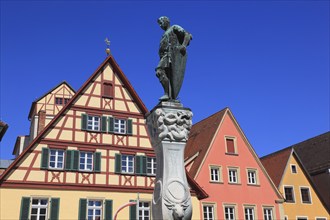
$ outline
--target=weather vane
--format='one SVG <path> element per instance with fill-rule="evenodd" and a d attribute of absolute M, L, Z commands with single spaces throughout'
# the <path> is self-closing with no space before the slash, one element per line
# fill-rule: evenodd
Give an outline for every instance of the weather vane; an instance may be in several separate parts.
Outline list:
<path fill-rule="evenodd" d="M 109 57 L 110 53 L 110 42 L 108 38 L 109 37 L 106 37 L 105 42 L 107 46 L 106 51 L 106 53 Z"/>

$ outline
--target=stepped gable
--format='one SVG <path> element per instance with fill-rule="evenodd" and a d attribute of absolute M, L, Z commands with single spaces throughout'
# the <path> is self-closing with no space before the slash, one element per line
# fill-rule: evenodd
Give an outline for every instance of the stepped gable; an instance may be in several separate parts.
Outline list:
<path fill-rule="evenodd" d="M 260 158 L 260 160 L 267 171 L 267 172 L 273 181 L 277 188 L 280 186 L 281 180 L 287 164 L 287 162 L 291 154 L 292 150 L 292 148 L 287 148 L 282 150 Z"/>
<path fill-rule="evenodd" d="M 190 169 L 189 168 L 189 173 L 194 179 L 202 162 L 209 148 L 219 126 L 228 108 L 222 110 L 195 124 L 192 127 L 187 144 L 185 150 L 185 160 L 187 160 L 193 156 L 199 151 L 199 155 L 195 159 Z"/>

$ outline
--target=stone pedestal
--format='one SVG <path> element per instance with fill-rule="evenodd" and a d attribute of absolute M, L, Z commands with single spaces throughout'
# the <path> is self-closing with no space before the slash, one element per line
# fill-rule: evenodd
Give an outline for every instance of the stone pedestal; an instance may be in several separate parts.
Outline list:
<path fill-rule="evenodd" d="M 191 220 L 192 212 L 191 198 L 186 176 L 184 165 L 184 150 L 192 124 L 192 114 L 191 110 L 182 106 L 182 104 L 174 102 L 163 102 L 158 105 L 148 114 L 147 119 L 148 128 L 151 139 L 152 145 L 156 153 L 157 165 L 157 169 L 154 193 L 153 196 L 152 210 L 153 220 L 163 220 Z"/>

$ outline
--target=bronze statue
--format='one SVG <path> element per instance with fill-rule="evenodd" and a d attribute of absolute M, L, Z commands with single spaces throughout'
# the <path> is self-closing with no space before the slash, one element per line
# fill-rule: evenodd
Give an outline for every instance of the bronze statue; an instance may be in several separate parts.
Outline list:
<path fill-rule="evenodd" d="M 186 47 L 189 45 L 190 40 L 192 40 L 192 35 L 186 31 L 181 27 L 177 25 L 170 26 L 170 21 L 168 17 L 163 16 L 158 19 L 159 26 L 165 31 L 160 42 L 159 52 L 160 60 L 158 65 L 156 69 L 156 75 L 159 79 L 164 89 L 165 94 L 160 98 L 160 101 L 175 101 L 181 88 L 184 76 L 185 69 L 187 57 Z"/>

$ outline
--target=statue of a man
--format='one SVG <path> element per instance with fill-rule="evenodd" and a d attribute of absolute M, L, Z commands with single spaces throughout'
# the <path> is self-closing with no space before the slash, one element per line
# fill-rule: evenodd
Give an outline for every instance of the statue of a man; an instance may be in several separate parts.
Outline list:
<path fill-rule="evenodd" d="M 159 79 L 164 89 L 164 95 L 159 99 L 162 101 L 172 101 L 176 100 L 181 87 L 183 81 L 186 63 L 187 55 L 186 48 L 189 44 L 190 40 L 192 40 L 192 35 L 186 31 L 181 27 L 177 25 L 170 26 L 170 21 L 168 17 L 163 16 L 158 19 L 159 26 L 165 31 L 160 42 L 159 52 L 160 60 L 158 65 L 156 69 L 156 75 Z"/>

